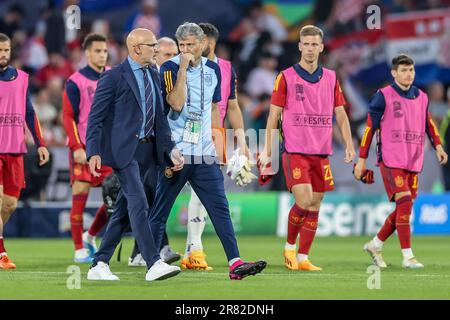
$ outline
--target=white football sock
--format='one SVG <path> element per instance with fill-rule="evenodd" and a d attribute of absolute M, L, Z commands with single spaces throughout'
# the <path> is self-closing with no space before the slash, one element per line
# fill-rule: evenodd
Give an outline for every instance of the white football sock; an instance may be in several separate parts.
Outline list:
<path fill-rule="evenodd" d="M 86 239 L 88 242 L 92 242 L 95 241 L 96 236 L 91 235 L 89 232 L 86 232 L 87 236 Z"/>
<path fill-rule="evenodd" d="M 285 246 L 285 250 L 295 250 L 296 248 L 296 244 L 291 244 L 287 242 L 286 242 Z"/>
<path fill-rule="evenodd" d="M 190 244 L 189 250 L 190 252 L 199 250 L 203 250 L 201 238 L 203 232 L 205 227 L 207 215 L 206 209 L 205 209 L 200 200 L 191 187 L 191 198 L 188 207 L 188 221 L 187 225 L 188 237 L 189 242 L 186 244 Z"/>
<path fill-rule="evenodd" d="M 239 257 L 235 258 L 234 258 L 229 261 L 229 265 L 230 267 L 236 262 L 242 259 Z"/>
<path fill-rule="evenodd" d="M 297 260 L 298 262 L 302 262 L 306 260 L 308 260 L 308 255 L 302 254 L 297 254 Z"/>
<path fill-rule="evenodd" d="M 401 250 L 403 255 L 404 260 L 408 260 L 414 257 L 413 253 L 411 248 L 406 248 L 408 249 L 403 249 Z"/>
<path fill-rule="evenodd" d="M 385 241 L 381 241 L 377 236 L 375 236 L 372 241 L 373 241 L 373 243 L 375 246 L 376 247 L 380 249 L 382 249 L 384 242 Z"/>

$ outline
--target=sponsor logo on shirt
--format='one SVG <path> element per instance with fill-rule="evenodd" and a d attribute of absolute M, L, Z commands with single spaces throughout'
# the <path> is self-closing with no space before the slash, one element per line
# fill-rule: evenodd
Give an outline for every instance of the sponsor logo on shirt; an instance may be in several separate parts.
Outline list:
<path fill-rule="evenodd" d="M 210 74 L 205 74 L 205 85 L 209 87 L 212 86 L 212 75 Z"/>
<path fill-rule="evenodd" d="M 22 116 L 23 115 L 14 113 L 12 114 L 0 114 L 0 126 L 23 126 L 24 121 Z"/>
<path fill-rule="evenodd" d="M 293 125 L 296 126 L 319 127 L 332 127 L 332 115 L 318 115 L 298 114 L 294 114 L 293 117 Z"/>
<path fill-rule="evenodd" d="M 392 133 L 392 142 L 395 143 L 400 143 L 418 144 L 422 144 L 424 140 L 424 134 L 420 132 L 394 130 Z"/>
<path fill-rule="evenodd" d="M 393 103 L 394 117 L 396 118 L 400 118 L 404 116 L 402 109 L 402 107 L 401 102 L 397 101 L 394 101 Z"/>

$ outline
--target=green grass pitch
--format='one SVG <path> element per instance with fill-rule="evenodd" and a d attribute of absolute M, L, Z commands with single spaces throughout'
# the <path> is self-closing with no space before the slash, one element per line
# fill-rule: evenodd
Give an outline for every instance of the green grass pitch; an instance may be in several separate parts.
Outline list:
<path fill-rule="evenodd" d="M 238 241 L 242 257 L 247 260 L 264 259 L 268 262 L 268 267 L 259 275 L 247 278 L 241 281 L 230 281 L 224 252 L 216 236 L 205 236 L 203 240 L 209 264 L 215 268 L 212 272 L 184 271 L 176 277 L 164 281 L 144 282 L 145 268 L 128 268 L 126 261 L 132 246 L 132 238 L 125 239 L 121 262 L 117 262 L 114 255 L 111 265 L 112 271 L 122 279 L 117 282 L 94 282 L 86 280 L 88 265 L 81 265 L 81 289 L 67 289 L 67 268 L 74 264 L 72 242 L 68 239 L 6 239 L 6 244 L 11 257 L 19 268 L 11 271 L 4 270 L 0 271 L 0 299 L 163 299 L 178 300 L 201 299 L 278 299 L 282 300 L 293 299 L 450 299 L 450 237 L 413 237 L 413 246 L 416 256 L 426 267 L 421 270 L 404 270 L 401 266 L 401 254 L 397 237 L 393 237 L 385 245 L 384 256 L 389 268 L 381 272 L 380 289 L 368 289 L 368 279 L 372 274 L 367 273 L 367 269 L 371 264 L 369 257 L 361 248 L 368 237 L 328 238 L 316 238 L 310 257 L 315 264 L 323 268 L 322 272 L 310 273 L 284 269 L 282 253 L 285 239 L 272 236 L 239 236 Z M 185 237 L 174 237 L 169 240 L 174 250 L 183 251 Z"/>

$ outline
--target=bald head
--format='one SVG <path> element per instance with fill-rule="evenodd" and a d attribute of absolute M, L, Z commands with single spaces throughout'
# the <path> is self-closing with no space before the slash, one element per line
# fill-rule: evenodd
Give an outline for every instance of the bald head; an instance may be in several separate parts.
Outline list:
<path fill-rule="evenodd" d="M 168 37 L 163 37 L 158 40 L 159 47 L 158 49 L 158 53 L 156 57 L 156 62 L 158 66 L 160 66 L 166 61 L 177 55 L 178 55 L 178 47 L 176 42 L 172 39 Z"/>
<path fill-rule="evenodd" d="M 156 63 L 155 58 L 157 51 L 157 43 L 156 38 L 153 32 L 147 29 L 143 28 L 136 28 L 131 31 L 128 35 L 126 41 L 127 48 L 129 53 L 130 57 L 137 62 L 143 65 L 154 64 Z"/>
<path fill-rule="evenodd" d="M 129 53 L 132 49 L 134 45 L 135 46 L 141 43 L 146 43 L 146 40 L 155 40 L 152 43 L 156 41 L 156 40 L 155 36 L 151 30 L 143 28 L 136 28 L 131 31 L 128 35 L 126 41 L 127 46 Z"/>
<path fill-rule="evenodd" d="M 167 37 L 163 37 L 159 39 L 158 38 L 158 42 L 159 46 L 162 46 L 167 45 L 168 46 L 172 45 L 177 46 L 176 41 L 171 38 Z"/>

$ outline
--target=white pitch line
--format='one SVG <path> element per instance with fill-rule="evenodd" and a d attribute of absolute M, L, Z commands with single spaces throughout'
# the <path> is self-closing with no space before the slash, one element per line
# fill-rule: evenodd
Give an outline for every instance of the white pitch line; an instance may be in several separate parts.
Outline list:
<path fill-rule="evenodd" d="M 341 275 L 343 274 L 321 273 L 264 273 L 260 273 L 257 277 L 266 276 L 291 277 L 323 277 L 346 278 L 351 278 L 358 277 L 367 278 L 367 274 L 349 274 Z M 11 271 L 4 271 L 0 272 L 0 276 L 3 274 L 10 276 L 17 274 L 24 275 L 31 274 L 65 275 L 69 275 L 69 273 L 63 272 L 39 271 L 17 271 L 13 270 Z M 200 272 L 196 273 L 192 272 L 182 272 L 181 274 L 188 277 L 193 277 L 197 278 L 203 276 L 228 276 L 228 273 L 210 272 Z M 404 273 L 394 274 L 389 273 L 389 275 L 393 275 L 396 277 L 429 277 L 446 278 L 450 278 L 450 275 L 428 274 L 408 274 Z M 137 271 L 135 272 L 113 272 L 114 274 L 121 275 L 138 275 L 146 272 L 141 272 Z M 86 274 L 83 271 L 82 274 Z"/>

